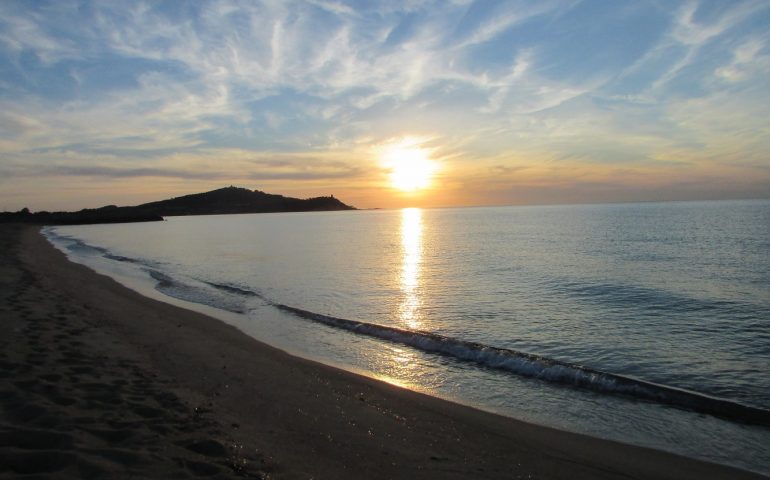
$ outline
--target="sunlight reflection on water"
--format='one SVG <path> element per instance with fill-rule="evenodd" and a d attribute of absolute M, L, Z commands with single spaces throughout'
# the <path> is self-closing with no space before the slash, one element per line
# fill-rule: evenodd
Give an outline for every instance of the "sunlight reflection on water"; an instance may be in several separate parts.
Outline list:
<path fill-rule="evenodd" d="M 421 259 L 422 255 L 422 210 L 415 208 L 402 209 L 401 222 L 402 266 L 400 278 L 400 285 L 402 296 L 402 300 L 399 307 L 399 314 L 402 325 L 410 329 L 419 329 L 422 325 L 420 310 L 421 301 L 419 291 Z"/>
<path fill-rule="evenodd" d="M 528 421 L 768 472 L 768 429 L 651 403 L 577 389 L 489 369 L 483 365 L 425 351 L 416 343 L 388 342 L 277 311 L 271 304 L 283 304 L 336 318 L 434 333 L 466 341 L 528 352 L 763 407 L 767 407 L 767 336 L 769 265 L 767 230 L 770 213 L 769 201 L 751 201 L 448 209 L 375 210 L 371 211 L 181 217 L 145 224 L 58 227 L 65 251 L 106 274 L 135 268 L 131 278 L 146 282 L 147 291 L 157 292 L 158 285 L 147 269 L 156 270 L 176 282 L 180 299 L 226 309 L 233 305 L 248 314 L 223 318 L 252 336 L 284 350 L 387 381 L 403 387 L 445 397 Z"/>

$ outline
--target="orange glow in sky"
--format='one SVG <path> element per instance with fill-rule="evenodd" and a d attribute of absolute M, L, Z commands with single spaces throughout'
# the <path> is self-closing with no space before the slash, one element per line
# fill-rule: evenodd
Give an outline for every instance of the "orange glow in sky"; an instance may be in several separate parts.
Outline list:
<path fill-rule="evenodd" d="M 357 208 L 383 208 L 757 198 L 770 198 L 770 95 L 766 94 L 770 72 L 769 1 L 634 2 L 633 9 L 623 2 L 385 2 L 290 2 L 221 0 L 206 8 L 185 8 L 183 2 L 104 2 L 81 0 L 76 9 L 68 2 L 0 2 L 0 68 L 3 85 L 0 95 L 0 211 L 75 210 L 113 204 L 126 206 L 212 190 L 230 185 L 301 198 L 332 195 Z"/>

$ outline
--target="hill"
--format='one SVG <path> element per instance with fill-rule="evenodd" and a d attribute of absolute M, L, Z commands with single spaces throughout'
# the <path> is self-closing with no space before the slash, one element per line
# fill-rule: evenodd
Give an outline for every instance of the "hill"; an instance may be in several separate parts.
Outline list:
<path fill-rule="evenodd" d="M 288 212 L 311 211 L 352 210 L 355 208 L 345 204 L 332 196 L 300 199 L 274 194 L 270 194 L 257 190 L 251 190 L 231 186 L 208 192 L 184 196 L 140 205 L 134 208 L 142 212 L 157 214 L 164 216 L 249 213 Z"/>
<path fill-rule="evenodd" d="M 208 192 L 188 195 L 134 206 L 120 207 L 112 205 L 94 209 L 85 209 L 75 212 L 48 212 L 44 211 L 32 213 L 26 208 L 16 212 L 0 212 L 0 223 L 62 224 L 122 223 L 127 222 L 160 221 L 166 216 L 225 214 L 282 212 L 349 210 L 356 209 L 331 196 L 301 199 L 230 186 Z"/>

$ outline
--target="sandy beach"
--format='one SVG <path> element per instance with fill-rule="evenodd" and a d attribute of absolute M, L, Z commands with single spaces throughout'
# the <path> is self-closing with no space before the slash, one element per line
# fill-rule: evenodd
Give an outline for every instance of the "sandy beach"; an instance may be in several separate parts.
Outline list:
<path fill-rule="evenodd" d="M 427 478 L 714 479 L 767 478 L 755 474 L 652 450 L 550 429 L 483 412 L 295 357 L 259 342 L 216 319 L 141 296 L 110 279 L 66 259 L 32 227 L 0 226 L 0 307 L 3 333 L 0 337 L 0 478 L 221 478 L 354 479 Z"/>

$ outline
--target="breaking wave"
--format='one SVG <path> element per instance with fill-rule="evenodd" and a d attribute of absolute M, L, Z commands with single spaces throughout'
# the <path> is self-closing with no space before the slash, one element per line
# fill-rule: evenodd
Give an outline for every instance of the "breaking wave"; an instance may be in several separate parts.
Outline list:
<path fill-rule="evenodd" d="M 333 317 L 270 301 L 257 292 L 230 285 L 206 282 L 213 287 L 230 293 L 260 298 L 280 310 L 304 319 L 347 331 L 409 346 L 425 352 L 441 354 L 488 368 L 502 370 L 518 375 L 564 385 L 587 389 L 597 392 L 624 396 L 668 405 L 726 418 L 744 423 L 770 425 L 770 411 L 731 400 L 596 369 L 535 354 L 458 339 L 434 333 L 400 328 Z"/>
<path fill-rule="evenodd" d="M 65 243 L 66 248 L 77 253 L 102 256 L 115 261 L 136 264 L 155 280 L 157 290 L 174 298 L 210 306 L 235 313 L 246 313 L 246 298 L 258 298 L 282 311 L 303 319 L 358 334 L 406 345 L 422 351 L 446 356 L 486 368 L 501 370 L 521 376 L 598 392 L 654 402 L 717 416 L 740 422 L 770 426 L 770 410 L 735 401 L 593 368 L 536 354 L 464 340 L 429 332 L 394 327 L 334 317 L 275 302 L 252 290 L 235 285 L 195 280 L 185 282 L 174 279 L 149 262 L 114 254 L 103 248 L 93 246 L 74 238 L 56 234 L 46 229 L 45 234 Z"/>
<path fill-rule="evenodd" d="M 518 375 L 605 393 L 616 394 L 714 415 L 745 423 L 770 425 L 770 411 L 730 400 L 608 372 L 534 354 L 462 340 L 434 333 L 410 330 L 332 317 L 281 304 L 272 304 L 277 308 L 302 318 L 360 334 L 404 344 L 426 352 L 442 354 L 490 368 L 504 370 Z"/>

